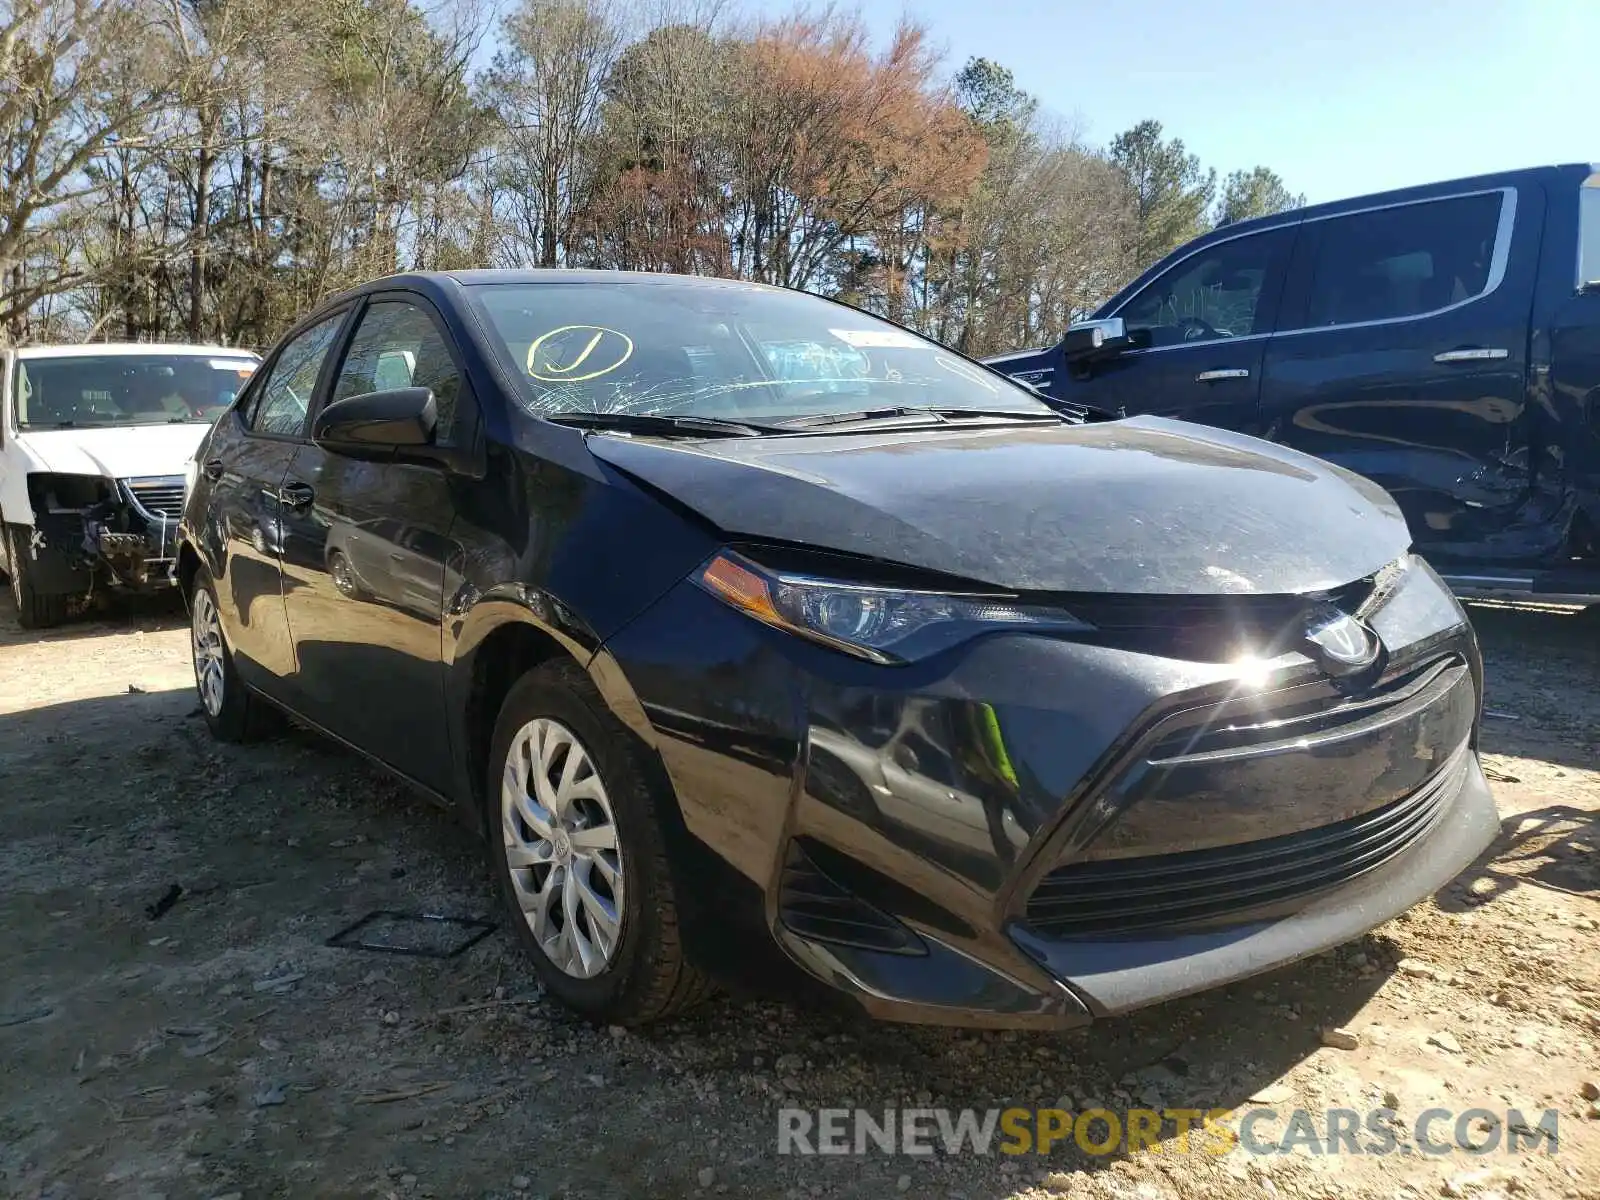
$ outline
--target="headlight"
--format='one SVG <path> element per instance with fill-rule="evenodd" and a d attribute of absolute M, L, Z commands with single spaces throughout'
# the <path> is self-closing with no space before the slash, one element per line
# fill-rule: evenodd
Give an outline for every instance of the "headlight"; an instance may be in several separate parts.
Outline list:
<path fill-rule="evenodd" d="M 888 664 L 923 658 L 981 633 L 998 629 L 1024 629 L 1062 633 L 1086 632 L 1093 627 L 1057 609 L 1027 605 L 1003 595 L 937 593 L 878 587 L 772 572 L 730 551 L 716 554 L 694 578 L 701 587 L 724 602 L 765 623 L 871 661 Z"/>
<path fill-rule="evenodd" d="M 198 454 L 187 462 L 185 468 L 183 498 L 182 506 L 186 509 L 189 496 L 192 494 L 197 481 L 199 470 Z"/>

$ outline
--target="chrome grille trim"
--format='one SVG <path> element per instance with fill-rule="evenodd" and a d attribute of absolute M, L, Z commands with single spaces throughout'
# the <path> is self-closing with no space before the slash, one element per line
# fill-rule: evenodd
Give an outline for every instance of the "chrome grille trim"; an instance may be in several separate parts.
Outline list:
<path fill-rule="evenodd" d="M 142 516 L 151 521 L 165 522 L 176 521 L 180 517 L 184 500 L 184 480 L 182 475 L 126 478 L 120 481 L 128 499 Z"/>

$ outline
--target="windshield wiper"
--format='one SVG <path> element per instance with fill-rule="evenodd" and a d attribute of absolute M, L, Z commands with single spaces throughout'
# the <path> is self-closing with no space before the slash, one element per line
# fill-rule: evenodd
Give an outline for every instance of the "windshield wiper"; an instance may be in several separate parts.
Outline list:
<path fill-rule="evenodd" d="M 785 431 L 778 427 L 707 416 L 634 413 L 564 411 L 543 415 L 552 422 L 582 428 L 651 434 L 666 436 L 701 434 L 751 436 Z"/>
<path fill-rule="evenodd" d="M 947 423 L 953 419 L 967 418 L 1057 422 L 1063 418 L 1053 409 L 1046 407 L 1038 411 L 1028 411 L 1012 409 L 986 409 L 963 407 L 908 406 L 888 406 L 842 413 L 829 413 L 788 419 L 777 423 L 784 429 L 802 429 L 904 417 L 930 419 L 940 423 Z"/>

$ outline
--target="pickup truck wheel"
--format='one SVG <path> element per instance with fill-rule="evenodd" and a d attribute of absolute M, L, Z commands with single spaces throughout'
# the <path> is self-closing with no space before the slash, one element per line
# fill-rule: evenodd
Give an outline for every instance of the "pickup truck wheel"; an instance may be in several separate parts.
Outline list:
<path fill-rule="evenodd" d="M 69 596 L 58 594 L 39 594 L 31 581 L 31 561 L 28 551 L 29 535 L 25 527 L 12 525 L 5 528 L 5 560 L 12 595 L 17 609 L 19 625 L 24 629 L 40 629 L 60 624 L 68 614 Z"/>
<path fill-rule="evenodd" d="M 272 732 L 277 724 L 277 714 L 238 679 L 223 633 L 214 583 L 205 568 L 201 567 L 196 573 L 190 597 L 191 645 L 197 691 L 203 716 L 210 731 L 218 740 L 236 743 L 258 740 Z"/>
<path fill-rule="evenodd" d="M 687 958 L 680 934 L 677 903 L 658 812 L 667 799 L 657 796 L 632 735 L 611 714 L 581 668 L 570 662 L 553 662 L 532 670 L 513 686 L 502 707 L 492 740 L 486 793 L 490 860 L 518 936 L 547 991 L 582 1015 L 601 1023 L 641 1024 L 679 1012 L 710 994 L 710 983 Z"/>

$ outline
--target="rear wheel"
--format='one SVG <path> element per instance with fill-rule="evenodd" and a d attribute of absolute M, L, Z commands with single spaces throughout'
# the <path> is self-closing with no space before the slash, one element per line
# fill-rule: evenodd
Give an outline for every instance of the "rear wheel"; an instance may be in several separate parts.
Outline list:
<path fill-rule="evenodd" d="M 686 956 L 680 934 L 677 903 L 657 808 L 661 802 L 640 761 L 640 749 L 626 729 L 613 717 L 583 671 L 570 661 L 537 667 L 513 686 L 503 705 L 493 738 L 487 792 L 491 864 L 520 939 L 549 993 L 592 1020 L 637 1025 L 676 1013 L 709 995 L 710 984 Z"/>
<path fill-rule="evenodd" d="M 69 596 L 61 594 L 42 594 L 37 591 L 32 579 L 31 560 L 28 544 L 30 535 L 24 526 L 8 526 L 5 530 L 5 561 L 12 595 L 17 608 L 19 625 L 25 629 L 38 629 L 60 624 L 68 614 Z"/>
<path fill-rule="evenodd" d="M 196 573 L 190 598 L 191 646 L 197 690 L 203 716 L 212 734 L 224 742 L 242 742 L 254 740 L 272 731 L 277 715 L 238 679 L 223 633 L 214 582 L 202 566 Z"/>

